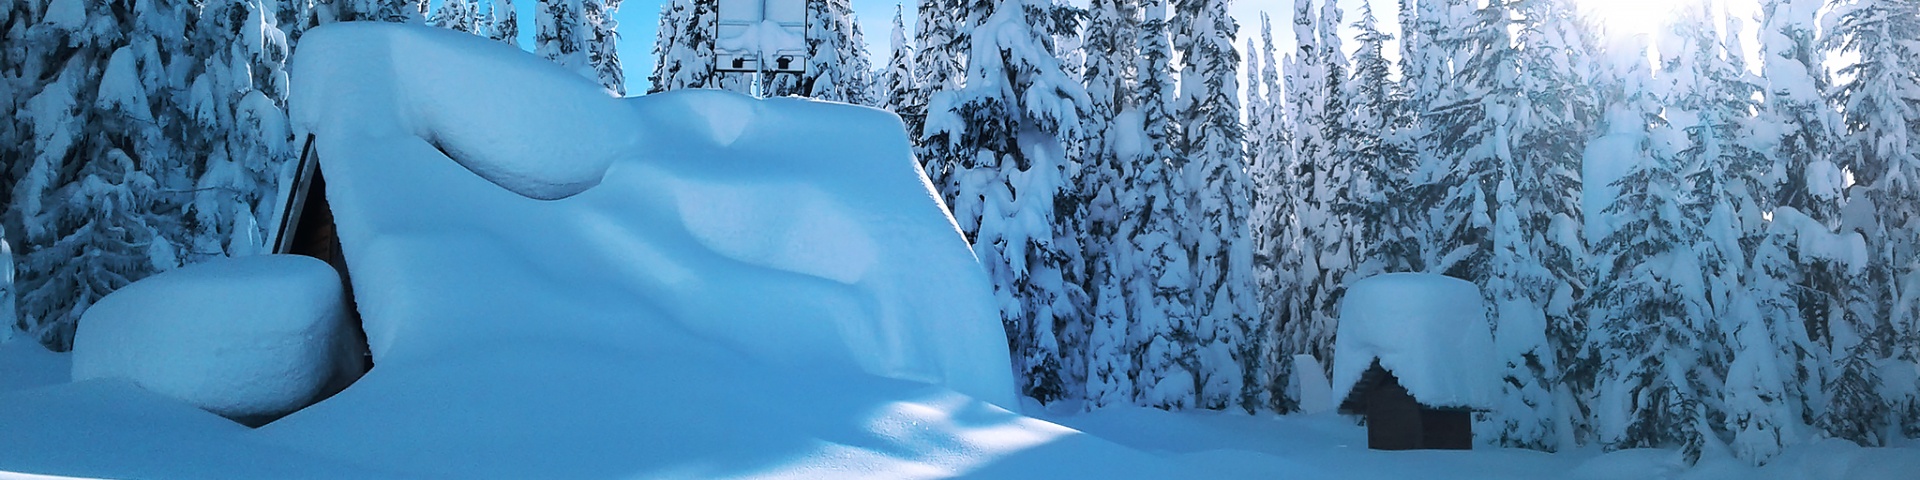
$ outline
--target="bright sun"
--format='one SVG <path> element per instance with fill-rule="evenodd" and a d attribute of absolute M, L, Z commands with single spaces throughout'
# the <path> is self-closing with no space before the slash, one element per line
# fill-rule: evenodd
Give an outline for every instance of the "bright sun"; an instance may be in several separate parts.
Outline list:
<path fill-rule="evenodd" d="M 1642 34 L 1653 34 L 1675 15 L 1678 6 L 1695 0 L 1578 0 L 1582 7 L 1608 36 L 1617 38 Z"/>

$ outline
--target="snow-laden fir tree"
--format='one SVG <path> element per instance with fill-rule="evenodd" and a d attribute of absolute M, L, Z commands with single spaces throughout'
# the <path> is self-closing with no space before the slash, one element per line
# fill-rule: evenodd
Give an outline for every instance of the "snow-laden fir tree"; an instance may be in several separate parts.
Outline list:
<path fill-rule="evenodd" d="M 1294 181 L 1288 170 L 1293 157 L 1288 112 L 1288 92 L 1280 80 L 1277 54 L 1273 42 L 1270 18 L 1263 13 L 1261 17 L 1262 43 L 1258 84 L 1265 88 L 1263 97 L 1250 79 L 1248 104 L 1261 107 L 1249 110 L 1249 138 L 1258 140 L 1251 149 L 1250 175 L 1253 184 L 1252 231 L 1254 246 L 1254 268 L 1259 298 L 1260 321 L 1250 335 L 1251 341 L 1258 343 L 1263 353 L 1262 366 L 1257 373 L 1268 390 L 1263 395 L 1268 406 L 1279 412 L 1290 412 L 1297 408 L 1296 399 L 1287 392 L 1290 382 L 1282 347 L 1281 326 L 1285 324 L 1285 315 L 1292 310 L 1290 293 L 1294 290 L 1289 265 L 1298 265 L 1287 234 L 1289 226 L 1293 224 L 1291 190 Z"/>
<path fill-rule="evenodd" d="M 184 96 L 169 81 L 173 72 L 190 71 L 197 60 L 185 53 L 187 3 L 158 1 L 136 4 L 131 12 L 106 4 L 56 1 L 40 12 L 28 37 L 25 78 L 34 80 L 25 90 L 24 108 L 14 114 L 29 124 L 27 167 L 13 191 L 7 216 L 21 221 L 19 294 L 20 330 L 56 351 L 69 349 L 76 322 L 87 307 L 109 292 L 156 271 L 180 264 L 176 246 L 187 241 L 182 192 L 191 190 L 196 170 L 179 147 L 179 132 L 160 127 L 182 121 L 176 101 Z"/>
<path fill-rule="evenodd" d="M 1123 174 L 1129 191 L 1123 203 L 1131 218 L 1124 219 L 1120 231 L 1132 241 L 1130 286 L 1126 293 L 1132 306 L 1132 323 L 1128 327 L 1128 351 L 1136 363 L 1130 377 L 1134 383 L 1134 400 L 1137 404 L 1162 408 L 1187 408 L 1195 406 L 1198 374 L 1194 348 L 1196 343 L 1191 254 L 1180 238 L 1190 219 L 1186 201 L 1188 194 L 1175 153 L 1171 107 L 1175 87 L 1172 76 L 1167 3 L 1163 0 L 1148 0 L 1142 4 L 1143 20 L 1138 29 L 1135 106 L 1142 131 L 1137 157 L 1129 162 Z"/>
<path fill-rule="evenodd" d="M 1564 0 L 1525 0 L 1512 5 L 1519 18 L 1513 62 L 1518 76 L 1513 83 L 1499 87 L 1513 90 L 1492 92 L 1510 110 L 1508 119 L 1496 119 L 1492 148 L 1503 151 L 1508 169 L 1500 187 L 1512 192 L 1496 191 L 1495 226 L 1487 290 L 1495 308 L 1498 352 L 1509 367 L 1505 400 L 1513 405 L 1493 415 L 1502 425 L 1497 443 L 1551 451 L 1573 446 L 1576 424 L 1581 423 L 1572 385 L 1562 379 L 1559 366 L 1571 364 L 1585 339 L 1585 319 L 1575 308 L 1587 285 L 1581 274 L 1588 254 L 1581 230 L 1582 155 L 1598 117 L 1597 92 L 1591 85 L 1593 62 L 1589 56 L 1596 43 L 1571 3 Z"/>
<path fill-rule="evenodd" d="M 1180 134 L 1174 154 L 1187 160 L 1181 171 L 1191 196 L 1187 200 L 1190 218 L 1186 246 L 1193 253 L 1195 324 L 1193 329 L 1196 408 L 1220 409 L 1235 405 L 1252 409 L 1258 388 L 1250 388 L 1245 373 L 1257 367 L 1249 362 L 1258 357 L 1244 338 L 1254 322 L 1255 307 L 1250 228 L 1251 180 L 1247 177 L 1238 80 L 1240 57 L 1232 48 L 1237 25 L 1228 13 L 1226 0 L 1180 0 L 1175 4 L 1174 45 L 1183 60 L 1175 116 Z"/>
<path fill-rule="evenodd" d="M 962 62 L 968 47 L 961 41 L 959 0 L 921 0 L 918 6 L 915 36 L 916 53 L 914 70 L 917 86 L 912 102 L 926 113 L 919 118 L 908 118 L 907 132 L 916 145 L 915 154 L 933 185 L 950 207 L 954 201 L 950 195 L 953 166 L 948 161 L 952 156 L 943 144 L 926 140 L 931 135 L 925 131 L 924 116 L 934 114 L 927 110 L 933 97 L 940 92 L 950 92 L 958 89 L 963 79 Z"/>
<path fill-rule="evenodd" d="M 1278 335 L 1270 335 L 1272 326 L 1264 311 L 1265 293 L 1260 288 L 1267 281 L 1263 276 L 1269 273 L 1261 248 L 1266 246 L 1258 237 L 1265 229 L 1263 220 L 1273 213 L 1261 204 L 1257 175 L 1261 172 L 1264 151 L 1269 148 L 1273 133 L 1266 117 L 1271 114 L 1267 101 L 1266 85 L 1261 81 L 1262 52 L 1251 37 L 1244 41 L 1246 56 L 1243 63 L 1246 146 L 1244 163 L 1247 169 L 1248 191 L 1248 243 L 1250 284 L 1253 289 L 1250 317 L 1244 333 L 1243 380 L 1247 396 L 1242 401 L 1248 409 L 1274 409 L 1273 371 L 1277 371 Z"/>
<path fill-rule="evenodd" d="M 655 67 L 649 79 L 651 85 L 649 93 L 691 88 L 715 88 L 719 86 L 713 71 L 714 61 L 713 47 L 717 26 L 717 13 L 712 2 L 689 0 L 675 0 L 662 7 L 661 22 L 654 47 Z"/>
<path fill-rule="evenodd" d="M 1292 24 L 1296 47 L 1285 67 L 1283 116 L 1286 120 L 1279 130 L 1291 133 L 1283 172 L 1273 176 L 1281 180 L 1277 217 L 1269 221 L 1278 227 L 1273 234 L 1279 235 L 1268 250 L 1279 278 L 1271 282 L 1279 288 L 1268 292 L 1267 314 L 1281 335 L 1279 369 L 1273 372 L 1276 378 L 1289 381 L 1293 375 L 1292 356 L 1298 354 L 1320 355 L 1314 345 L 1331 346 L 1331 330 L 1323 332 L 1312 323 L 1314 311 L 1310 286 L 1319 280 L 1318 256 L 1305 252 L 1318 251 L 1309 224 L 1318 223 L 1319 217 L 1313 215 L 1309 203 L 1317 177 L 1318 157 L 1330 154 L 1320 114 L 1327 90 L 1322 66 L 1327 58 L 1321 53 L 1312 0 L 1296 0 Z M 1286 389 L 1286 396 L 1293 401 L 1298 401 L 1297 385 Z"/>
<path fill-rule="evenodd" d="M 1089 100 L 1083 88 L 1063 73 L 1052 49 L 1051 34 L 1044 29 L 1051 5 L 1034 0 L 1010 0 L 994 9 L 977 29 L 999 34 L 971 36 L 966 87 L 935 98 L 929 109 L 928 141 L 946 142 L 952 150 L 957 188 L 952 210 L 992 278 L 1010 343 L 1021 393 L 1044 403 L 1065 397 L 1070 386 L 1061 376 L 1062 354 L 1056 330 L 1085 315 L 1085 294 L 1062 273 L 1080 260 L 1069 253 L 1079 251 L 1074 238 L 1059 236 L 1061 225 L 1055 221 L 1055 201 L 1069 189 L 1062 139 L 1077 134 Z"/>
<path fill-rule="evenodd" d="M 794 93 L 822 100 L 860 104 L 866 104 L 867 78 L 869 63 L 863 38 L 856 38 L 857 27 L 849 0 L 812 0 L 807 3 L 809 17 L 807 40 L 810 53 L 807 62 L 807 71 Z"/>
<path fill-rule="evenodd" d="M 429 5 L 428 0 L 311 0 L 311 6 L 301 18 L 297 30 L 303 30 L 326 23 L 357 21 L 368 21 L 402 23 L 422 23 L 426 18 Z M 291 4 L 301 2 L 287 2 Z"/>
<path fill-rule="evenodd" d="M 1684 132 L 1676 131 L 1657 115 L 1662 106 L 1643 61 L 1631 60 L 1618 85 L 1605 124 L 1616 148 L 1590 151 L 1586 161 L 1627 162 L 1626 173 L 1612 184 L 1615 194 L 1600 213 L 1611 221 L 1594 242 L 1595 261 L 1589 267 L 1592 289 L 1584 302 L 1590 326 L 1580 368 L 1593 370 L 1595 398 L 1592 402 L 1594 441 L 1609 449 L 1648 447 L 1678 448 L 1695 459 L 1715 436 L 1704 405 L 1720 386 L 1706 381 L 1714 374 L 1702 370 L 1700 352 L 1711 327 L 1704 283 L 1692 246 L 1706 240 L 1706 233 L 1682 211 L 1686 187 L 1672 144 L 1684 143 Z M 1622 58 L 1645 58 L 1645 53 L 1616 52 Z"/>
<path fill-rule="evenodd" d="M 1382 273 L 1418 271 L 1420 257 L 1417 232 L 1426 215 L 1406 192 L 1410 191 L 1418 158 L 1413 147 L 1413 116 L 1406 111 L 1409 104 L 1404 82 L 1395 82 L 1390 73 L 1392 67 L 1385 57 L 1385 43 L 1394 39 L 1380 31 L 1370 4 L 1363 4 L 1361 18 L 1351 25 L 1360 31 L 1355 38 L 1360 44 L 1354 55 L 1354 78 L 1346 85 L 1345 102 L 1351 109 L 1345 122 L 1353 131 L 1344 136 L 1339 153 L 1354 169 L 1352 197 L 1338 207 L 1339 213 L 1359 220 L 1353 226 L 1359 235 L 1353 240 L 1357 264 L 1352 275 L 1362 278 Z"/>
<path fill-rule="evenodd" d="M 1426 134 L 1439 161 L 1426 165 L 1422 177 L 1429 183 L 1418 187 L 1432 196 L 1428 258 L 1423 261 L 1429 271 L 1485 284 L 1490 249 L 1489 231 L 1494 220 L 1494 188 L 1513 171 L 1511 135 L 1519 66 L 1509 27 L 1512 22 L 1510 5 L 1504 0 L 1487 4 L 1475 12 L 1470 23 L 1459 26 L 1459 35 L 1449 39 L 1449 49 L 1464 52 L 1463 62 L 1454 65 L 1455 72 L 1426 114 L 1431 120 Z M 1485 292 L 1492 298 L 1497 292 Z"/>
<path fill-rule="evenodd" d="M 913 74 L 914 56 L 914 47 L 906 38 L 903 17 L 903 7 L 897 5 L 890 43 L 890 52 L 883 78 L 882 107 L 902 117 L 905 123 L 912 125 L 920 121 L 916 118 L 924 114 L 919 111 L 919 105 L 913 104 L 913 98 L 916 87 L 916 78 Z"/>
<path fill-rule="evenodd" d="M 617 31 L 618 23 L 613 17 L 617 11 L 621 0 L 582 0 L 582 21 L 587 25 L 585 43 L 587 60 L 594 73 L 593 77 L 605 88 L 617 95 L 625 95 L 626 91 L 624 74 L 619 57 L 617 46 L 619 35 Z"/>
<path fill-rule="evenodd" d="M 1082 38 L 1087 51 L 1082 78 L 1090 97 L 1082 160 L 1083 184 L 1093 189 L 1088 195 L 1085 220 L 1088 291 L 1091 303 L 1090 330 L 1085 349 L 1087 367 L 1085 393 L 1088 408 L 1131 403 L 1131 370 L 1133 363 L 1128 347 L 1127 331 L 1132 317 L 1127 294 L 1133 271 L 1133 239 L 1120 230 L 1124 220 L 1134 213 L 1133 192 L 1125 177 L 1139 156 L 1141 137 L 1138 112 L 1129 112 L 1135 93 L 1132 80 L 1137 48 L 1138 4 L 1133 0 L 1094 0 L 1089 4 L 1087 26 Z"/>
<path fill-rule="evenodd" d="M 1414 155 L 1400 140 L 1403 118 L 1400 108 L 1405 103 L 1391 75 L 1392 66 L 1384 56 L 1385 44 L 1394 38 L 1380 31 L 1370 4 L 1362 4 L 1360 16 L 1352 25 L 1359 32 L 1354 39 L 1360 43 L 1354 54 L 1353 78 L 1345 84 L 1343 104 L 1348 107 L 1347 118 L 1341 121 L 1349 130 L 1338 137 L 1340 142 L 1336 147 L 1336 161 L 1351 165 L 1352 185 L 1349 196 L 1335 207 L 1336 213 L 1350 218 L 1350 229 L 1357 234 L 1352 240 L 1356 264 L 1351 274 L 1363 278 L 1381 273 L 1413 271 L 1417 251 L 1411 244 L 1412 237 L 1408 233 L 1421 216 L 1410 210 L 1403 193 L 1409 189 L 1415 161 Z"/>
<path fill-rule="evenodd" d="M 592 37 L 590 28 L 585 19 L 583 2 L 592 0 L 538 0 L 535 7 L 536 30 L 534 38 L 534 52 L 556 63 L 567 69 L 592 79 L 599 79 L 589 56 L 589 42 Z M 702 5 L 710 2 L 695 2 Z"/>
<path fill-rule="evenodd" d="M 1824 68 L 1825 56 L 1816 39 L 1816 14 L 1821 0 L 1768 0 L 1761 5 L 1762 23 L 1759 33 L 1765 107 L 1762 116 L 1778 130 L 1778 137 L 1761 139 L 1772 144 L 1771 163 L 1779 167 L 1779 176 L 1771 181 L 1780 185 L 1774 205 L 1792 208 L 1830 231 L 1840 228 L 1840 212 L 1845 193 L 1839 169 L 1829 160 L 1839 123 L 1838 113 L 1826 103 L 1823 94 L 1829 83 Z M 1825 324 L 1850 312 L 1844 302 L 1847 282 L 1839 266 L 1819 258 L 1803 257 L 1791 264 L 1798 266 L 1796 303 L 1811 339 L 1827 340 Z M 1789 253 L 1799 258 L 1801 252 Z"/>
<path fill-rule="evenodd" d="M 1784 449 L 1809 437 L 1808 424 L 1817 418 L 1812 409 L 1818 403 L 1825 353 L 1809 337 L 1797 300 L 1802 297 L 1796 290 L 1804 272 L 1800 246 L 1838 237 L 1822 225 L 1791 207 L 1781 206 L 1774 211 L 1764 237 L 1759 240 L 1747 271 L 1748 277 L 1743 298 L 1736 299 L 1728 327 L 1730 334 L 1726 341 L 1733 353 L 1724 388 L 1725 430 L 1730 436 L 1730 448 L 1735 455 L 1756 464 L 1763 463 Z"/>
<path fill-rule="evenodd" d="M 1317 52 L 1320 56 L 1316 98 L 1317 102 L 1308 113 L 1320 133 L 1318 137 L 1302 139 L 1302 143 L 1312 143 L 1302 150 L 1324 152 L 1317 155 L 1302 155 L 1300 161 L 1312 163 L 1310 185 L 1296 214 L 1307 232 L 1303 238 L 1302 255 L 1309 257 L 1311 269 L 1303 269 L 1302 275 L 1314 275 L 1302 285 L 1309 312 L 1295 338 L 1303 348 L 1293 353 L 1309 353 L 1329 365 L 1337 326 L 1339 302 L 1349 275 L 1357 264 L 1356 253 L 1359 220 L 1340 211 L 1353 199 L 1355 164 L 1342 155 L 1341 149 L 1350 143 L 1347 137 L 1357 132 L 1346 123 L 1350 113 L 1346 91 L 1350 67 L 1339 30 L 1344 21 L 1344 12 L 1337 1 L 1323 1 L 1315 27 Z"/>
<path fill-rule="evenodd" d="M 1762 202 L 1773 197 L 1772 186 L 1763 180 L 1769 169 L 1765 155 L 1745 144 L 1751 113 L 1757 109 L 1758 86 L 1743 67 L 1734 61 L 1742 56 L 1716 34 L 1713 12 L 1703 6 L 1683 18 L 1672 31 L 1679 39 L 1663 47 L 1663 72 L 1676 89 L 1668 97 L 1667 118 L 1686 133 L 1689 145 L 1678 152 L 1677 160 L 1686 168 L 1688 191 L 1683 209 L 1707 236 L 1693 247 L 1703 279 L 1708 309 L 1703 315 L 1711 320 L 1697 349 L 1702 369 L 1711 372 L 1709 379 L 1726 379 L 1737 348 L 1744 346 L 1739 353 L 1753 360 L 1763 355 L 1770 359 L 1774 349 L 1772 328 L 1767 328 L 1749 290 L 1756 281 L 1747 270 L 1748 245 L 1756 244 L 1764 232 Z M 1750 422 L 1774 415 L 1756 417 L 1755 402 L 1737 402 L 1738 412 L 1729 412 L 1724 402 L 1707 402 L 1703 413 L 1710 421 L 1745 415 Z M 1740 379 L 1750 384 L 1724 387 L 1734 389 L 1729 395 L 1751 394 L 1760 373 L 1752 370 L 1761 366 L 1774 367 L 1773 361 L 1744 364 Z M 1764 455 L 1770 452 L 1748 448 L 1749 454 Z"/>
<path fill-rule="evenodd" d="M 480 20 L 480 14 L 477 1 L 469 0 L 442 0 L 438 8 L 434 10 L 426 21 L 434 26 L 467 33 L 481 33 L 487 27 Z"/>
<path fill-rule="evenodd" d="M 518 46 L 519 29 L 517 15 L 512 0 L 495 0 L 490 3 L 488 18 L 482 21 L 489 23 L 490 27 L 485 32 L 488 37 L 495 40 L 504 42 L 510 45 Z"/>
<path fill-rule="evenodd" d="M 189 85 L 184 115 L 192 120 L 182 147 L 203 155 L 203 170 L 193 191 L 190 220 L 197 228 L 185 260 L 192 262 L 212 257 L 246 255 L 265 251 L 269 226 L 277 219 L 279 180 L 296 153 L 286 115 L 286 101 L 290 91 L 286 67 L 291 49 L 284 34 L 273 21 L 271 14 L 259 0 L 223 0 L 204 3 L 193 32 L 189 54 L 204 60 Z"/>
<path fill-rule="evenodd" d="M 1920 275 L 1916 275 L 1920 246 L 1920 93 L 1920 24 L 1920 0 L 1855 0 L 1829 2 L 1824 22 L 1825 46 L 1854 61 L 1837 68 L 1829 102 L 1841 108 L 1843 132 L 1832 161 L 1853 176 L 1848 200 L 1871 214 L 1850 216 L 1843 228 L 1864 232 L 1871 260 L 1864 279 L 1853 282 L 1854 325 L 1831 326 L 1836 360 L 1849 364 L 1834 379 L 1834 397 L 1829 414 L 1830 434 L 1870 444 L 1881 444 L 1897 433 L 1920 434 L 1920 395 L 1908 381 L 1875 385 L 1860 362 L 1899 362 L 1899 368 L 1913 369 L 1920 360 Z M 1866 398 L 1841 398 L 1842 391 L 1860 394 L 1878 390 L 1891 416 L 1878 418 Z M 1899 392 L 1885 387 L 1903 385 Z"/>

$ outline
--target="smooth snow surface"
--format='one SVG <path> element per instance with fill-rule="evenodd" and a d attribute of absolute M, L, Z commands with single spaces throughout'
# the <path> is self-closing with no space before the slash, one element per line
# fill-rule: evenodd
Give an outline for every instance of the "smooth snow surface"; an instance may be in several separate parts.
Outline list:
<path fill-rule="evenodd" d="M 0 342 L 0 393 L 37 387 L 67 383 L 71 380 L 71 354 L 50 352 L 33 339 L 18 338 L 12 341 Z"/>
<path fill-rule="evenodd" d="M 114 291 L 89 309 L 79 323 L 72 354 L 72 377 L 75 382 L 101 378 L 121 378 L 139 387 L 236 420 L 270 419 L 303 407 L 321 395 L 330 381 L 358 376 L 360 362 L 357 336 L 348 322 L 342 284 L 333 268 L 315 258 L 281 255 L 218 259 L 161 273 Z"/>
<path fill-rule="evenodd" d="M 1363 374 L 1375 361 L 1398 378 L 1400 384 L 1424 404 L 1435 407 L 1490 408 L 1498 386 L 1492 341 L 1480 291 L 1472 283 L 1438 274 L 1394 273 L 1371 277 L 1352 283 L 1344 297 L 1337 331 L 1332 383 L 1333 399 L 1346 399 Z"/>

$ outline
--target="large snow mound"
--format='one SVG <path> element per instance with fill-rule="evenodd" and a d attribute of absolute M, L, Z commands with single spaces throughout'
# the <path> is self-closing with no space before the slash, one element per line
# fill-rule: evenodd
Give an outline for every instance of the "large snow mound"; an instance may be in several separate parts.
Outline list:
<path fill-rule="evenodd" d="M 620 350 L 653 350 L 660 341 L 638 325 L 664 323 L 769 362 L 850 371 L 939 384 L 990 402 L 1013 406 L 1013 385 L 1004 337 L 984 272 L 924 181 L 897 116 L 873 109 L 792 99 L 760 101 L 724 91 L 693 91 L 622 100 L 520 51 L 454 32 L 379 24 L 347 24 L 308 33 L 292 70 L 300 84 L 291 112 L 303 134 L 312 132 L 371 347 L 382 367 L 426 358 L 488 338 L 560 337 L 586 340 Z M 599 185 L 560 200 L 536 201 L 472 165 L 545 165 L 578 159 L 610 159 Z M 520 103 L 493 101 L 523 90 L 542 90 L 540 107 L 575 113 L 541 116 L 540 129 L 526 129 Z M 464 75 L 443 96 L 411 93 L 443 75 L 418 66 L 448 64 L 491 74 Z M 484 160 L 464 157 L 476 151 L 447 147 L 447 140 L 482 138 L 515 145 Z"/>
<path fill-rule="evenodd" d="M 330 382 L 359 375 L 358 339 L 347 317 L 342 282 L 332 266 L 310 257 L 271 255 L 218 259 L 153 275 L 113 292 L 88 309 L 78 326 L 72 353 L 72 380 L 119 378 L 150 391 L 177 399 L 234 420 L 255 421 L 277 417 L 312 403 Z"/>
<path fill-rule="evenodd" d="M 1332 386 L 1334 400 L 1348 398 L 1363 375 L 1376 361 L 1418 400 L 1431 407 L 1491 408 L 1497 383 L 1493 345 L 1482 297 L 1477 287 L 1466 281 L 1436 274 L 1392 273 L 1363 279 L 1350 285 L 1342 302 L 1341 316 L 1336 334 Z"/>

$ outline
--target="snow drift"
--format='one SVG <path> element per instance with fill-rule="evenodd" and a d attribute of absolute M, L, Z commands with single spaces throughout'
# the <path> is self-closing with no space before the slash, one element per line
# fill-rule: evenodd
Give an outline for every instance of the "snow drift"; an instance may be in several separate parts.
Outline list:
<path fill-rule="evenodd" d="M 348 319 L 341 280 L 332 267 L 312 257 L 271 255 L 213 260 L 154 275 L 108 294 L 85 313 L 76 334 L 72 358 L 72 380 L 116 378 L 234 420 L 262 423 L 305 406 L 360 376 L 364 345 Z"/>

